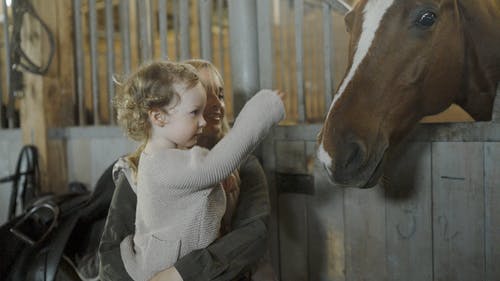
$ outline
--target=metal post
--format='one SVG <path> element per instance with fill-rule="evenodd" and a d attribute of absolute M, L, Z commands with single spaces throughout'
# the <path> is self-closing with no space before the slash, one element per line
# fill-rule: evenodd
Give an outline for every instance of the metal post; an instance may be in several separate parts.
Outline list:
<path fill-rule="evenodd" d="M 213 0 L 198 0 L 199 23 L 200 39 L 199 38 L 200 43 L 201 57 L 207 60 L 212 61 L 212 15 Z"/>
<path fill-rule="evenodd" d="M 147 2 L 148 6 L 147 13 L 148 13 L 149 41 L 148 40 L 150 47 L 149 51 L 150 55 L 150 59 L 153 59 L 155 56 L 155 34 L 159 31 L 157 30 L 158 28 L 157 23 L 155 15 L 155 9 L 158 10 L 158 9 L 159 8 L 154 5 L 155 0 L 148 0 Z"/>
<path fill-rule="evenodd" d="M 82 17 L 81 14 L 81 0 L 74 0 L 73 5 L 75 41 L 76 70 L 76 85 L 78 108 L 78 125 L 84 125 L 86 124 L 84 103 L 85 99 L 85 83 L 84 85 L 85 77 L 83 47 Z"/>
<path fill-rule="evenodd" d="M 92 87 L 93 105 L 93 109 L 94 125 L 100 125 L 99 102 L 99 77 L 97 43 L 97 23 L 96 4 L 96 0 L 89 0 L 89 29 L 90 41 L 91 63 L 91 73 Z"/>
<path fill-rule="evenodd" d="M 223 29 L 223 0 L 217 0 L 216 6 L 217 12 L 217 19 L 218 35 L 219 55 L 219 69 L 221 74 L 224 75 L 225 71 L 224 62 L 224 58 L 225 54 L 224 50 Z"/>
<path fill-rule="evenodd" d="M 130 31 L 130 27 L 129 20 L 130 22 L 129 7 L 129 1 L 128 0 L 119 2 L 120 12 L 120 28 L 121 36 L 122 56 L 123 70 L 122 70 L 124 74 L 129 74 L 131 70 L 131 54 Z"/>
<path fill-rule="evenodd" d="M 297 91 L 298 113 L 298 121 L 302 123 L 306 120 L 305 111 L 304 83 L 303 74 L 303 29 L 303 20 L 304 6 L 303 0 L 294 0 L 295 14 L 295 37 L 296 59 L 296 69 Z"/>
<path fill-rule="evenodd" d="M 255 1 L 241 0 L 232 0 L 228 2 L 229 6 L 229 21 L 230 43 L 231 65 L 231 73 L 233 89 L 233 111 L 235 115 L 240 111 L 246 101 L 258 91 L 260 83 L 259 80 L 259 61 L 258 46 L 257 23 L 257 6 Z"/>
<path fill-rule="evenodd" d="M 109 114 L 109 120 L 110 124 L 114 124 L 114 110 L 112 101 L 115 94 L 115 90 L 114 86 L 113 77 L 115 71 L 114 48 L 114 35 L 113 12 L 113 5 L 112 0 L 106 0 L 105 4 L 106 24 L 106 32 L 107 54 L 106 53 L 107 61 L 107 86 L 109 102 L 108 104 Z"/>
<path fill-rule="evenodd" d="M 13 96 L 11 93 L 12 90 L 10 81 L 11 77 L 11 70 L 10 51 L 10 47 L 9 30 L 8 25 L 9 25 L 7 5 L 5 0 L 2 1 L 4 18 L 3 28 L 4 38 L 5 58 L 6 84 L 7 96 L 9 99 Z M 1 119 L 4 115 L 2 111 L 3 99 L 1 94 L 0 97 L 0 129 L 4 121 Z M 9 122 L 9 126 L 10 124 L 12 122 Z"/>
<path fill-rule="evenodd" d="M 150 0 L 146 1 L 140 1 L 136 2 L 137 6 L 139 21 L 139 28 L 140 32 L 139 37 L 139 45 L 141 58 L 141 62 L 149 61 L 152 57 L 151 50 L 151 19 L 149 14 L 150 8 Z"/>
<path fill-rule="evenodd" d="M 332 51 L 333 53 L 331 34 L 331 26 L 332 22 L 330 5 L 326 2 L 323 2 L 323 44 L 324 42 L 323 51 L 324 72 L 325 90 L 325 112 L 328 112 L 330 105 L 332 102 L 333 91 L 332 88 L 333 80 L 331 64 L 332 66 Z"/>
<path fill-rule="evenodd" d="M 318 32 L 307 32 L 307 34 L 302 33 L 303 36 L 301 41 L 303 45 L 302 48 L 303 72 L 302 77 L 304 85 L 303 87 L 304 91 L 304 101 L 308 106 L 304 108 L 305 115 L 308 115 L 308 111 L 314 111 L 316 109 L 315 104 L 315 100 L 314 95 L 318 87 L 315 83 L 315 78 L 320 66 L 316 62 L 317 45 L 319 42 L 318 37 L 319 29 L 317 25 L 317 21 L 306 23 L 308 30 L 313 30 Z M 303 9 L 304 13 L 306 9 L 310 9 L 309 13 L 314 13 L 314 10 L 318 8 L 314 2 L 312 3 L 306 1 L 304 3 L 305 7 Z M 309 103 L 305 102 L 305 96 L 310 96 Z M 303 17 L 302 26 L 304 26 L 305 14 L 304 14 Z M 306 81 L 309 81 L 309 85 L 306 85 Z"/>
<path fill-rule="evenodd" d="M 273 5 L 272 1 L 266 0 L 257 0 L 257 12 L 258 24 L 259 64 L 259 72 L 260 88 L 266 88 L 270 89 L 274 87 L 274 81 L 273 44 L 272 27 Z"/>
<path fill-rule="evenodd" d="M 180 60 L 185 60 L 191 58 L 190 46 L 189 15 L 189 1 L 185 0 L 179 0 L 179 21 L 180 51 Z"/>
<path fill-rule="evenodd" d="M 288 18 L 285 12 L 286 5 L 283 5 L 283 1 L 279 0 L 279 39 L 280 61 L 280 71 L 281 85 L 281 89 L 288 93 L 287 98 L 289 101 L 291 93 L 289 85 L 289 75 L 286 75 L 286 70 L 285 72 L 286 67 L 285 58 L 289 53 L 289 48 L 287 43 L 287 39 L 286 35 L 287 31 L 287 25 L 286 23 Z"/>
<path fill-rule="evenodd" d="M 168 29 L 167 16 L 167 5 L 166 0 L 158 0 L 158 10 L 159 30 L 160 42 L 161 58 L 164 60 L 168 59 L 168 42 L 167 35 Z"/>
<path fill-rule="evenodd" d="M 180 34 L 179 27 L 179 12 L 178 14 L 179 8 L 179 0 L 173 0 L 173 2 L 172 6 L 174 12 L 173 13 L 173 26 L 175 37 L 174 35 L 175 41 L 175 60 L 179 60 L 180 56 L 180 42 L 179 38 Z"/>

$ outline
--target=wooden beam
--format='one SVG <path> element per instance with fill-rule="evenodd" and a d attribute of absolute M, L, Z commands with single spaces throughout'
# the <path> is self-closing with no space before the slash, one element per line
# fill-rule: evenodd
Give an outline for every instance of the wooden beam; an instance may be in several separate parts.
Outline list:
<path fill-rule="evenodd" d="M 137 0 L 129 0 L 130 15 L 129 20 L 130 33 L 131 51 L 131 73 L 140 65 L 140 54 L 138 30 L 141 30 L 138 28 L 137 9 Z"/>
<path fill-rule="evenodd" d="M 54 37 L 55 46 L 50 46 L 47 34 L 38 20 L 30 16 L 24 16 L 22 34 L 22 47 L 30 58 L 39 65 L 46 65 L 51 48 L 55 48 L 55 54 L 47 73 L 43 76 L 25 72 L 24 76 L 25 84 L 24 95 L 20 102 L 21 108 L 21 126 L 23 134 L 23 143 L 32 144 L 38 148 L 42 191 L 60 193 L 65 192 L 67 186 L 66 155 L 65 144 L 63 140 L 49 140 L 47 131 L 51 128 L 70 126 L 74 124 L 74 109 L 75 105 L 74 90 L 74 79 L 72 26 L 72 12 L 71 1 L 61 0 L 49 1 L 35 0 L 31 2 L 39 16 L 47 25 Z"/>

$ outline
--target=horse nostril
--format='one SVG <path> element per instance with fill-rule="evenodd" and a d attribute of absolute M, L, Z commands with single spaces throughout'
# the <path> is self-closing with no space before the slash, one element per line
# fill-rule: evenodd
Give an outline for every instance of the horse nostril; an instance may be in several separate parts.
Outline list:
<path fill-rule="evenodd" d="M 364 151 L 362 147 L 359 143 L 355 142 L 350 142 L 346 147 L 346 157 L 344 162 L 343 165 L 344 168 L 349 170 L 353 170 L 357 168 L 362 165 L 364 157 Z"/>

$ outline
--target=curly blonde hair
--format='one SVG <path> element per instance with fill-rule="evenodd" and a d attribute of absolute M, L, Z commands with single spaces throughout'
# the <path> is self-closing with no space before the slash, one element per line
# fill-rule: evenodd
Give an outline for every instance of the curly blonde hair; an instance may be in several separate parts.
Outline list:
<path fill-rule="evenodd" d="M 150 63 L 141 67 L 128 78 L 122 85 L 122 91 L 118 92 L 113 101 L 117 115 L 117 122 L 124 130 L 127 136 L 136 141 L 144 142 L 148 139 L 151 129 L 148 113 L 151 110 L 163 107 L 171 103 L 178 98 L 179 93 L 175 90 L 174 85 L 179 83 L 184 85 L 189 89 L 197 85 L 200 81 L 195 69 L 192 65 L 165 61 L 159 61 Z"/>
<path fill-rule="evenodd" d="M 149 120 L 149 111 L 155 109 L 163 107 L 179 99 L 179 93 L 175 90 L 174 85 L 182 84 L 188 89 L 190 89 L 198 84 L 200 80 L 194 67 L 188 64 L 165 61 L 157 61 L 142 66 L 135 72 L 131 74 L 122 85 L 122 90 L 118 91 L 113 101 L 117 116 L 117 121 L 129 138 L 142 143 L 137 150 L 126 158 L 130 163 L 133 170 L 137 169 L 139 157 L 151 133 L 151 124 Z"/>

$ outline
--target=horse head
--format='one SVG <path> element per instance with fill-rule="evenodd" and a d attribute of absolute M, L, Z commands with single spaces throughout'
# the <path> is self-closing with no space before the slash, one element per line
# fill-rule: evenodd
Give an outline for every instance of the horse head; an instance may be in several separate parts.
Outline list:
<path fill-rule="evenodd" d="M 381 175 L 389 151 L 404 138 L 423 117 L 441 112 L 455 102 L 477 120 L 488 120 L 491 116 L 496 84 L 500 79 L 500 0 L 475 1 L 469 0 L 430 0 L 426 1 L 410 0 L 401 1 L 391 0 L 361 0 L 345 15 L 345 22 L 350 35 L 348 68 L 334 98 L 319 136 L 318 158 L 325 167 L 332 181 L 339 185 L 366 188 L 376 185 Z"/>

